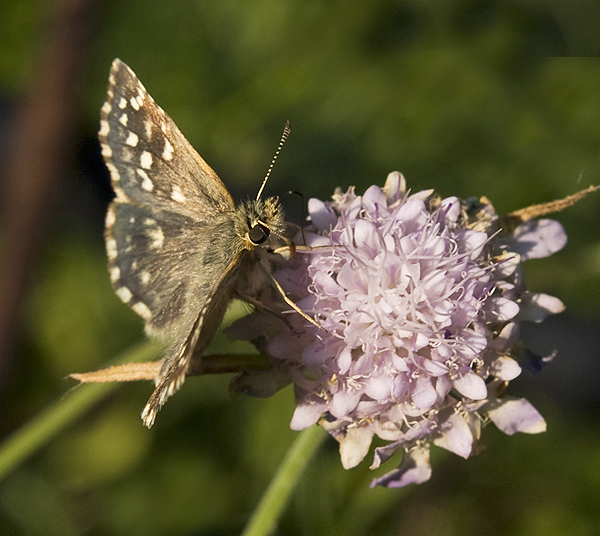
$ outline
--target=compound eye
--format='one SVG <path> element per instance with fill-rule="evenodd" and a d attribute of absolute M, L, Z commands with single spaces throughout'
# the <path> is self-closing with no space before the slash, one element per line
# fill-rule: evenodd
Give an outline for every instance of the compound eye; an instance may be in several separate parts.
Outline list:
<path fill-rule="evenodd" d="M 251 242 L 255 245 L 259 245 L 264 243 L 268 238 L 270 234 L 270 230 L 265 226 L 259 223 L 251 228 L 248 233 L 248 236 Z"/>

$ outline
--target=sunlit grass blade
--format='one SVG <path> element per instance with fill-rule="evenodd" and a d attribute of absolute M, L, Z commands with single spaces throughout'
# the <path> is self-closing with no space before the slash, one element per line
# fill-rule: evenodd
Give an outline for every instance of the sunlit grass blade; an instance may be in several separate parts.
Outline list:
<path fill-rule="evenodd" d="M 328 435 L 326 431 L 320 426 L 315 425 L 300 433 L 283 460 L 277 472 L 259 503 L 243 532 L 241 536 L 267 536 L 272 533 L 299 479 L 315 453 Z"/>

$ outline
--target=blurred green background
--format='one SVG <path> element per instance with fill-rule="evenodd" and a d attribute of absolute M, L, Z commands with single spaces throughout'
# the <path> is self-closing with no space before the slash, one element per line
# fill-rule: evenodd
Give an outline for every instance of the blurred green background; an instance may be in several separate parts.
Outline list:
<path fill-rule="evenodd" d="M 127 63 L 237 198 L 255 194 L 274 152 L 284 123 L 289 118 L 293 130 L 267 188 L 269 195 L 298 190 L 308 197 L 328 198 L 336 187 L 382 185 L 389 171 L 403 171 L 412 190 L 434 188 L 444 195 L 487 196 L 501 214 L 529 205 L 563 197 L 600 180 L 600 7 L 596 1 L 391 1 L 263 0 L 179 1 L 4 0 L 0 6 L 0 207 L 0 279 L 3 338 L 0 348 L 0 437 L 7 436 L 75 386 L 65 375 L 100 368 L 142 338 L 142 322 L 112 294 L 105 265 L 102 219 L 111 195 L 95 138 L 110 65 L 115 56 Z M 597 193 L 558 216 L 571 239 L 565 249 L 552 257 L 527 264 L 528 287 L 560 297 L 568 307 L 564 314 L 523 330 L 528 346 L 545 355 L 558 348 L 555 361 L 536 379 L 525 373 L 508 391 L 531 400 L 549 422 L 545 435 L 505 437 L 491 426 L 483 431 L 484 452 L 466 461 L 434 449 L 432 481 L 402 490 L 369 489 L 368 462 L 348 472 L 341 469 L 335 441 L 329 440 L 302 479 L 277 531 L 286 535 L 600 535 L 600 200 Z M 232 535 L 240 532 L 296 434 L 289 430 L 294 398 L 289 388 L 268 400 L 229 398 L 226 377 L 192 378 L 161 412 L 153 430 L 144 429 L 138 416 L 152 388 L 149 384 L 123 385 L 0 482 L 0 535 Z M 300 200 L 290 198 L 290 218 L 300 221 Z M 225 352 L 232 347 L 219 335 L 211 349 Z"/>

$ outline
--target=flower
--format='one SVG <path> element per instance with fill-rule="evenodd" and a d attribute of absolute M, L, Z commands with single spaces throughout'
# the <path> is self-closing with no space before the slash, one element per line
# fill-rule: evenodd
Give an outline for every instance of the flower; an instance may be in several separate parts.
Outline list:
<path fill-rule="evenodd" d="M 267 292 L 263 298 L 266 311 L 258 311 L 238 322 L 237 327 L 293 379 L 297 403 L 290 427 L 298 430 L 319 423 L 339 441 L 342 465 L 350 469 L 365 459 L 375 435 L 389 443 L 375 450 L 372 468 L 377 468 L 399 450 L 406 451 L 400 466 L 372 483 L 394 488 L 430 479 L 429 449 L 432 443 L 467 459 L 473 453 L 484 424 L 490 421 L 506 434 L 544 432 L 545 420 L 527 400 L 505 395 L 506 385 L 520 374 L 519 322 L 527 320 L 537 322 L 565 308 L 558 298 L 529 292 L 523 283 L 522 261 L 547 256 L 563 248 L 567 238 L 560 224 L 551 220 L 528 220 L 506 230 L 487 199 L 462 201 L 455 197 L 441 198 L 431 190 L 409 194 L 403 175 L 390 173 L 383 189 L 373 185 L 360 197 L 351 188 L 344 194 L 338 189 L 329 203 L 313 199 L 308 204 L 311 225 L 297 238 L 313 248 L 309 254 L 299 254 L 274 276 L 299 308 L 315 318 L 316 326 L 293 312 L 280 323 L 255 321 L 269 314 L 273 297 Z"/>

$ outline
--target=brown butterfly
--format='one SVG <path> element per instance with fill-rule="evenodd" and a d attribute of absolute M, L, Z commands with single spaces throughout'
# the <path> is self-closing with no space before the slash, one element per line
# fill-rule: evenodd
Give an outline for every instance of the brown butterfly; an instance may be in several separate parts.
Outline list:
<path fill-rule="evenodd" d="M 100 143 L 116 196 L 110 205 L 106 218 L 106 245 L 111 282 L 118 297 L 144 319 L 147 335 L 169 342 L 161 369 L 155 380 L 156 387 L 142 413 L 144 425 L 151 427 L 161 406 L 184 382 L 192 354 L 199 355 L 205 350 L 221 322 L 229 301 L 234 297 L 252 297 L 271 280 L 274 265 L 289 257 L 295 246 L 284 237 L 286 229 L 284 213 L 276 197 L 260 198 L 274 160 L 256 198 L 236 205 L 220 179 L 189 143 L 172 120 L 155 102 L 130 68 L 118 59 L 114 59 L 110 73 L 107 99 L 101 110 Z M 287 123 L 275 158 L 289 133 Z"/>

